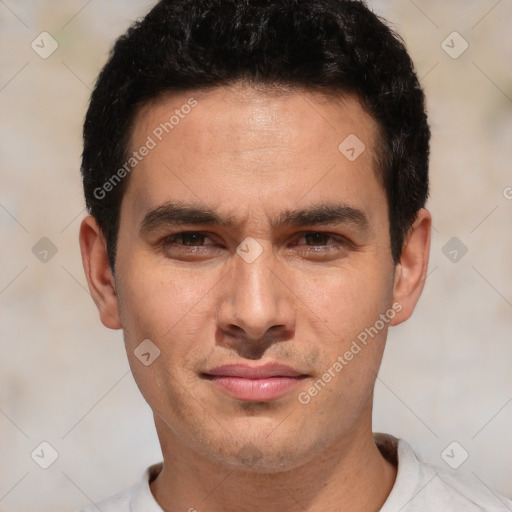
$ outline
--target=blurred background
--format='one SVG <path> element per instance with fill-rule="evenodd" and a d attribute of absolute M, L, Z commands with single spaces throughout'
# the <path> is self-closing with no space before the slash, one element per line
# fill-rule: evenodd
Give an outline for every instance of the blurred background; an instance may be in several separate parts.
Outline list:
<path fill-rule="evenodd" d="M 3 243 L 0 254 L 0 512 L 65 512 L 101 500 L 137 482 L 146 466 L 160 460 L 161 455 L 150 411 L 131 378 L 120 332 L 109 331 L 101 325 L 84 278 L 77 238 L 79 225 L 85 213 L 80 180 L 81 128 L 93 84 L 115 39 L 155 3 L 151 1 L 113 0 L 26 1 L 0 0 L 0 223 Z M 433 136 L 431 160 L 432 191 L 429 205 L 434 221 L 429 277 L 415 314 L 409 323 L 390 329 L 387 350 L 376 387 L 374 429 L 406 439 L 423 459 L 452 471 L 470 473 L 490 487 L 512 498 L 512 147 L 512 2 L 508 0 L 376 0 L 368 2 L 374 11 L 386 18 L 405 40 L 426 93 Z"/>

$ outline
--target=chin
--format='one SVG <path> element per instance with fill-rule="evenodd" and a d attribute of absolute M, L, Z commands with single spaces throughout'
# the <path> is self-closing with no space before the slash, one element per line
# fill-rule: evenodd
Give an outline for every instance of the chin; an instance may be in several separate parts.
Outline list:
<path fill-rule="evenodd" d="M 217 463 L 231 470 L 250 473 L 269 474 L 290 471 L 302 466 L 315 456 L 322 448 L 320 444 L 303 439 L 299 443 L 295 433 L 290 431 L 288 437 L 274 436 L 271 443 L 267 432 L 261 431 L 259 435 L 250 435 L 246 432 L 241 432 L 237 440 L 232 437 L 221 440 L 217 443 L 202 447 L 206 455 Z"/>

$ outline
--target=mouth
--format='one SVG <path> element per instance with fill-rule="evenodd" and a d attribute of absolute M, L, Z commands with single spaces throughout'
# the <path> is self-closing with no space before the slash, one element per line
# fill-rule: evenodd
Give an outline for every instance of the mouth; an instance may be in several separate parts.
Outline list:
<path fill-rule="evenodd" d="M 268 364 L 260 366 L 252 366 L 237 364 L 216 367 L 201 374 L 201 378 L 212 383 L 214 387 L 230 397 L 241 401 L 264 402 L 278 399 L 289 392 L 308 376 L 288 366 L 277 364 Z"/>

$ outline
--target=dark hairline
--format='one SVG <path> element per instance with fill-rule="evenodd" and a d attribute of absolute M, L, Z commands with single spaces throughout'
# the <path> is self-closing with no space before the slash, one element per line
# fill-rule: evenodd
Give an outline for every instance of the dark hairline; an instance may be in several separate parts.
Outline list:
<path fill-rule="evenodd" d="M 242 79 L 221 84 L 176 90 L 168 89 L 142 101 L 135 107 L 130 121 L 125 133 L 123 160 L 128 160 L 130 152 L 136 147 L 133 141 L 133 136 L 135 132 L 135 124 L 139 121 L 144 111 L 152 108 L 176 96 L 185 94 L 194 95 L 199 95 L 220 89 L 228 89 L 236 87 L 248 87 L 262 93 L 279 96 L 286 94 L 303 93 L 312 93 L 333 102 L 342 102 L 351 98 L 357 102 L 373 122 L 375 129 L 375 135 L 372 141 L 372 157 L 373 169 L 379 182 L 385 189 L 386 185 L 385 178 L 385 171 L 386 167 L 383 160 L 385 148 L 385 132 L 381 124 L 358 94 L 341 88 L 337 90 L 332 87 L 324 87 L 313 85 L 308 87 L 291 83 L 281 83 L 258 81 Z M 124 187 L 121 191 L 121 202 L 124 195 Z M 127 175 L 125 186 L 130 179 Z"/>

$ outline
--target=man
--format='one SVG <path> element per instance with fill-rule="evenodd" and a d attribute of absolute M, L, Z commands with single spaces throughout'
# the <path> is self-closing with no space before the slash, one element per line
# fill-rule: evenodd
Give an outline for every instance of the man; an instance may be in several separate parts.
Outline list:
<path fill-rule="evenodd" d="M 104 326 L 123 330 L 130 367 L 140 389 L 153 411 L 164 461 L 149 468 L 137 486 L 87 510 L 147 512 L 311 511 L 455 511 L 506 510 L 512 503 L 481 486 L 419 462 L 409 445 L 388 435 L 372 435 L 373 390 L 389 328 L 410 318 L 425 282 L 430 244 L 431 215 L 424 207 L 428 193 L 429 130 L 422 91 L 402 41 L 358 0 L 164 0 L 118 40 L 93 92 L 84 127 L 83 180 L 89 215 L 81 224 L 80 241 L 86 277 Z"/>

